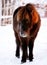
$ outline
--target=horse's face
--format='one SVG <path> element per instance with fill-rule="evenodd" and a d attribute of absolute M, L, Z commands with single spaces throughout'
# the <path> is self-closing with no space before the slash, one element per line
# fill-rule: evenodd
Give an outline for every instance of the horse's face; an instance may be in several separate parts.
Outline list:
<path fill-rule="evenodd" d="M 24 15 L 20 20 L 20 16 L 18 14 L 18 18 L 19 18 L 17 22 L 18 22 L 17 26 L 18 28 L 16 29 L 20 29 L 19 30 L 18 34 L 23 37 L 25 37 L 29 36 L 30 32 L 31 27 L 32 29 L 32 21 L 31 23 L 30 18 L 28 14 L 26 13 L 24 13 Z"/>
<path fill-rule="evenodd" d="M 30 26 L 30 21 L 26 19 L 24 19 L 21 21 L 21 25 L 19 26 L 21 26 L 21 30 L 24 31 L 28 31 L 28 30 Z"/>
<path fill-rule="evenodd" d="M 19 29 L 20 33 L 19 31 L 20 35 L 20 36 L 25 37 L 29 36 L 29 32 L 31 28 L 31 24 L 29 20 L 27 19 L 23 19 L 19 24 Z"/>
<path fill-rule="evenodd" d="M 18 22 L 17 26 L 18 34 L 23 37 L 25 37 L 29 36 L 30 32 L 30 30 L 32 27 L 32 22 L 30 18 L 29 14 L 26 9 L 25 11 L 24 9 L 24 14 L 23 11 L 24 7 L 23 9 L 20 9 L 17 14 L 17 24 Z"/>

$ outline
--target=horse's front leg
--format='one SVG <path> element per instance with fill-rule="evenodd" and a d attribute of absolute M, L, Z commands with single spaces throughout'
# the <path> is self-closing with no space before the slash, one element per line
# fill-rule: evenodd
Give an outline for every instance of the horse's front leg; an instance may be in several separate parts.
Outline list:
<path fill-rule="evenodd" d="M 28 58 L 27 47 L 27 40 L 26 39 L 22 39 L 22 58 L 21 62 L 23 63 L 26 62 L 27 56 Z"/>
<path fill-rule="evenodd" d="M 33 52 L 34 40 L 30 39 L 29 44 L 29 60 L 32 61 L 33 59 Z"/>
<path fill-rule="evenodd" d="M 17 33 L 15 32 L 16 44 L 16 52 L 15 56 L 19 58 L 20 56 L 20 41 Z"/>
<path fill-rule="evenodd" d="M 16 46 L 17 44 L 16 49 L 16 57 L 18 57 L 19 59 L 20 55 L 20 42 L 17 38 L 16 40 Z"/>

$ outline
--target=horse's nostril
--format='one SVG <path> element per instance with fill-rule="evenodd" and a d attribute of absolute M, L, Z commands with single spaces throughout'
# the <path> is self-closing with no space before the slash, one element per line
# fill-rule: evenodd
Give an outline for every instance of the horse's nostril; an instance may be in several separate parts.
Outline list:
<path fill-rule="evenodd" d="M 23 32 L 20 33 L 23 34 Z"/>
<path fill-rule="evenodd" d="M 24 33 L 22 29 L 21 32 L 22 35 Z"/>

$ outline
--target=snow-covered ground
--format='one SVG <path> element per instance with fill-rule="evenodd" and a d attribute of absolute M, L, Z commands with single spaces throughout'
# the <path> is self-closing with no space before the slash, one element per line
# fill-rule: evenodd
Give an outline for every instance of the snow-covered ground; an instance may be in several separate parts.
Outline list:
<path fill-rule="evenodd" d="M 16 48 L 15 39 L 14 35 L 13 28 L 12 24 L 5 26 L 0 26 L 0 65 L 21 65 L 21 62 L 21 56 L 20 59 L 16 58 L 15 56 L 15 52 Z M 31 65 L 47 65 L 47 18 L 41 18 L 41 26 L 37 37 L 34 44 L 34 49 L 33 54 L 34 52 L 34 57 L 33 62 L 29 62 L 29 60 L 27 60 L 27 62 L 23 64 L 22 65 L 28 65 L 26 64 Z"/>

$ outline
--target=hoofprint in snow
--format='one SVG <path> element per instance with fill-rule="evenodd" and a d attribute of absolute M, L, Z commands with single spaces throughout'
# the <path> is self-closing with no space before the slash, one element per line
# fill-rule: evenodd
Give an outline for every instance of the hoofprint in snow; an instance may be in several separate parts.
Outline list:
<path fill-rule="evenodd" d="M 12 24 L 5 26 L 0 26 L 0 65 L 21 65 L 21 57 L 20 55 L 20 59 L 16 58 L 15 56 L 15 52 L 16 48 L 15 39 L 14 35 L 13 28 Z M 28 64 L 33 65 L 47 65 L 47 18 L 41 18 L 41 26 L 37 37 L 36 38 L 34 45 L 34 52 L 33 50 L 34 57 L 33 62 L 29 62 L 29 60 L 27 60 L 27 62 L 22 65 L 28 65 L 26 64 L 30 65 Z M 20 54 L 22 55 L 22 50 Z"/>

